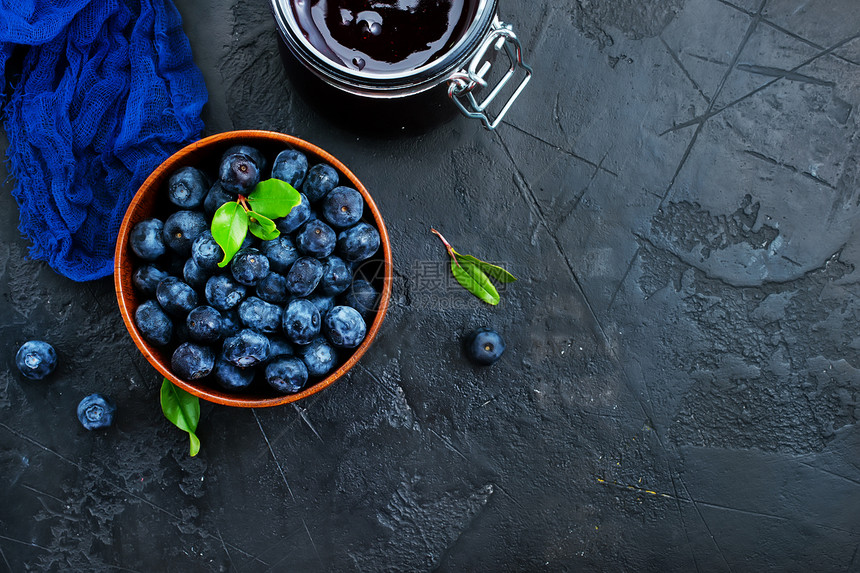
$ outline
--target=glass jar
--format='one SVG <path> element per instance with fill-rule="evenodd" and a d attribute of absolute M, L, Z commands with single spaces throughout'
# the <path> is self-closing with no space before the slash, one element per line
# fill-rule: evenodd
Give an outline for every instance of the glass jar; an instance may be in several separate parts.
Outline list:
<path fill-rule="evenodd" d="M 445 14 L 440 26 L 446 28 L 443 39 L 438 38 L 440 27 L 429 33 L 436 44 L 418 36 L 434 23 L 433 15 L 421 12 L 423 0 L 400 0 L 392 4 L 380 4 L 381 10 L 349 10 L 355 6 L 371 7 L 371 3 L 351 0 L 271 0 L 274 16 L 282 39 L 291 54 L 307 69 L 327 84 L 354 96 L 376 99 L 408 98 L 441 86 L 460 111 L 467 116 L 481 120 L 487 129 L 495 128 L 531 78 L 532 70 L 523 60 L 521 43 L 509 25 L 502 24 L 497 15 L 497 0 L 453 0 L 447 4 L 461 10 L 455 15 Z M 414 18 L 414 27 L 389 25 L 388 21 L 399 16 L 405 19 Z M 411 33 L 406 38 L 397 37 L 400 27 Z M 376 45 L 385 51 L 372 50 L 375 35 L 380 38 Z M 409 51 L 409 44 L 425 48 L 419 51 Z M 384 10 L 395 11 L 391 17 L 379 14 Z M 491 85 L 485 78 L 491 76 L 495 79 Z M 508 99 L 496 101 L 502 93 Z M 385 36 L 389 29 L 398 31 Z"/>

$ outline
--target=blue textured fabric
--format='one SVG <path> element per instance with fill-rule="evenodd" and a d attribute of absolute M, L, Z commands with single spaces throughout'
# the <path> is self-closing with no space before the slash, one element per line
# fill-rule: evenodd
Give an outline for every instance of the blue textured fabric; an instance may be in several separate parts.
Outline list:
<path fill-rule="evenodd" d="M 113 252 L 118 230 L 127 206 L 141 183 L 161 161 L 185 144 L 199 138 L 203 125 L 200 115 L 207 96 L 202 76 L 193 62 L 189 43 L 182 29 L 180 15 L 169 0 L 0 0 L 0 77 L 6 77 L 7 87 L 2 107 L 9 144 L 7 152 L 10 169 L 16 181 L 13 193 L 19 207 L 20 229 L 32 243 L 30 254 L 72 280 L 85 281 L 107 276 L 113 272 Z M 6 67 L 11 61 L 21 66 L 19 74 Z"/>

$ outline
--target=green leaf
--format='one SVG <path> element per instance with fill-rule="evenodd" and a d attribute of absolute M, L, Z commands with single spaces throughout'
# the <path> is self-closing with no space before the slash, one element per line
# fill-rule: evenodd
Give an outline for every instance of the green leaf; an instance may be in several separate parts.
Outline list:
<path fill-rule="evenodd" d="M 199 399 L 195 396 L 182 389 L 177 387 L 165 377 L 161 388 L 160 395 L 161 407 L 165 417 L 180 429 L 189 433 L 191 443 L 190 448 L 191 456 L 195 456 L 199 452 L 200 443 L 195 433 L 200 417 L 200 410 Z"/>
<path fill-rule="evenodd" d="M 240 248 L 246 236 L 249 224 L 248 212 L 237 202 L 228 202 L 223 205 L 215 212 L 211 227 L 211 231 L 214 238 L 224 252 L 224 259 L 217 264 L 220 268 L 226 266 Z"/>
<path fill-rule="evenodd" d="M 248 212 L 249 218 L 249 231 L 254 235 L 263 240 L 271 240 L 278 237 L 280 233 L 275 224 L 272 220 L 254 211 Z"/>
<path fill-rule="evenodd" d="M 271 219 L 284 217 L 296 206 L 300 204 L 301 200 L 299 192 L 288 183 L 274 178 L 259 182 L 247 199 L 253 211 Z"/>
<path fill-rule="evenodd" d="M 477 266 L 485 273 L 494 279 L 502 283 L 507 283 L 514 282 L 517 280 L 513 275 L 503 268 L 480 260 L 470 255 L 462 255 L 454 250 L 454 252 L 459 261 L 468 261 Z"/>
<path fill-rule="evenodd" d="M 452 272 L 456 280 L 465 288 L 470 292 L 482 300 L 492 305 L 497 305 L 500 301 L 500 297 L 496 289 L 490 281 L 486 274 L 476 265 L 469 261 L 455 258 L 452 258 L 451 263 Z"/>

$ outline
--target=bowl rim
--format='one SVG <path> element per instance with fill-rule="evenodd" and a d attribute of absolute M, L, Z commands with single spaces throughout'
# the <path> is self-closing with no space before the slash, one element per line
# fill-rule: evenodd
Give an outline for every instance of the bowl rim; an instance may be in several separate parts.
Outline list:
<path fill-rule="evenodd" d="M 365 353 L 377 335 L 387 312 L 392 288 L 393 266 L 389 236 L 379 209 L 365 186 L 342 162 L 320 147 L 292 135 L 266 130 L 234 130 L 209 136 L 187 145 L 174 153 L 162 162 L 141 185 L 128 206 L 119 229 L 114 254 L 114 287 L 123 321 L 137 348 L 157 371 L 177 386 L 200 398 L 226 406 L 255 408 L 276 406 L 298 401 L 317 393 L 331 385 L 349 371 Z M 361 194 L 379 232 L 383 264 L 383 285 L 374 321 L 369 327 L 365 338 L 346 361 L 326 377 L 298 393 L 251 400 L 210 387 L 190 383 L 175 376 L 150 349 L 148 344 L 142 337 L 133 319 L 134 310 L 125 295 L 132 289 L 129 272 L 127 280 L 123 281 L 122 262 L 131 260 L 127 255 L 129 247 L 128 243 L 131 226 L 131 215 L 144 199 L 145 192 L 168 173 L 181 166 L 186 160 L 200 149 L 215 144 L 246 143 L 250 139 L 262 139 L 272 143 L 280 143 L 316 156 L 334 167 L 348 179 Z"/>

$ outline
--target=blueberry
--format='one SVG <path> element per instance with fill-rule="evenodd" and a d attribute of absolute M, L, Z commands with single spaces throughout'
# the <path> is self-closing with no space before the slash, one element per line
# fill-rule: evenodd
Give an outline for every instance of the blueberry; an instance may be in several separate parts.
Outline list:
<path fill-rule="evenodd" d="M 260 180 L 260 173 L 263 167 L 262 157 L 257 151 L 245 146 L 239 146 L 228 149 L 222 157 L 219 169 L 219 180 L 223 189 L 229 193 L 246 195 L 250 193 Z"/>
<path fill-rule="evenodd" d="M 219 208 L 226 203 L 235 200 L 235 195 L 229 193 L 221 186 L 220 182 L 216 182 L 210 189 L 204 200 L 203 207 L 207 216 L 211 218 L 217 210 Z"/>
<path fill-rule="evenodd" d="M 364 222 L 360 222 L 354 226 L 339 233 L 337 239 L 337 246 L 338 254 L 347 261 L 354 262 L 367 259 L 377 252 L 380 245 L 380 235 L 376 228 Z"/>
<path fill-rule="evenodd" d="M 268 259 L 260 250 L 253 248 L 241 248 L 235 255 L 231 261 L 230 268 L 233 276 L 236 281 L 246 286 L 253 286 L 269 272 L 270 264 Z"/>
<path fill-rule="evenodd" d="M 176 212 L 169 216 L 165 222 L 162 234 L 164 242 L 169 248 L 183 256 L 187 257 L 191 251 L 191 246 L 195 239 L 201 235 L 207 228 L 205 216 L 199 211 L 182 210 Z"/>
<path fill-rule="evenodd" d="M 182 274 L 184 281 L 190 286 L 196 290 L 203 289 L 206 283 L 210 277 L 211 273 L 201 268 L 192 257 L 187 259 L 183 268 Z"/>
<path fill-rule="evenodd" d="M 288 234 L 299 228 L 303 224 L 310 219 L 312 214 L 309 201 L 307 197 L 304 193 L 300 193 L 301 201 L 299 205 L 293 207 L 289 213 L 284 217 L 276 220 L 276 225 L 279 231 L 283 234 Z"/>
<path fill-rule="evenodd" d="M 234 335 L 244 328 L 244 327 L 238 314 L 238 310 L 234 309 L 220 311 L 222 320 L 222 334 L 224 338 L 226 338 Z"/>
<path fill-rule="evenodd" d="M 224 359 L 233 365 L 242 368 L 247 368 L 263 362 L 268 358 L 270 342 L 265 335 L 250 329 L 243 329 L 235 335 L 228 338 L 224 341 L 222 353 Z"/>
<path fill-rule="evenodd" d="M 55 350 L 49 343 L 37 340 L 32 340 L 24 343 L 17 352 L 15 360 L 17 367 L 24 376 L 31 379 L 39 380 L 44 378 L 53 372 L 57 364 L 57 355 Z"/>
<path fill-rule="evenodd" d="M 198 342 L 205 343 L 213 343 L 221 339 L 222 333 L 223 320 L 219 311 L 212 307 L 203 305 L 205 306 L 199 306 L 190 311 L 186 319 L 186 324 L 190 338 Z"/>
<path fill-rule="evenodd" d="M 300 230 L 296 237 L 296 246 L 300 253 L 318 258 L 324 258 L 331 254 L 334 250 L 337 240 L 337 236 L 333 229 L 322 221 L 315 219 L 307 222 Z"/>
<path fill-rule="evenodd" d="M 288 149 L 279 153 L 274 162 L 272 169 L 272 177 L 287 182 L 295 188 L 299 188 L 303 181 L 307 173 L 308 167 L 308 161 L 305 155 L 298 151 Z"/>
<path fill-rule="evenodd" d="M 237 282 L 232 277 L 225 275 L 215 275 L 208 280 L 205 286 L 205 298 L 209 304 L 219 310 L 223 311 L 231 309 L 235 307 L 245 298 L 246 292 L 246 288 Z"/>
<path fill-rule="evenodd" d="M 252 383 L 255 376 L 255 370 L 252 368 L 240 368 L 235 366 L 221 357 L 217 359 L 213 372 L 214 377 L 217 383 L 225 390 L 232 392 L 247 389 Z"/>
<path fill-rule="evenodd" d="M 277 357 L 290 356 L 294 356 L 294 349 L 288 340 L 284 337 L 275 335 L 276 336 L 269 336 L 270 347 L 269 356 L 269 361 Z"/>
<path fill-rule="evenodd" d="M 282 324 L 283 332 L 291 342 L 301 345 L 310 343 L 320 333 L 321 325 L 321 318 L 318 310 L 312 303 L 305 299 L 295 299 L 288 304 L 283 314 Z"/>
<path fill-rule="evenodd" d="M 158 304 L 155 300 L 147 300 L 138 306 L 135 312 L 135 323 L 144 339 L 150 343 L 157 346 L 165 346 L 170 343 L 173 335 L 173 324 L 171 320 Z"/>
<path fill-rule="evenodd" d="M 80 401 L 77 407 L 77 415 L 78 419 L 85 429 L 90 430 L 105 428 L 112 425 L 116 411 L 116 405 L 110 398 L 96 393 L 87 396 Z"/>
<path fill-rule="evenodd" d="M 306 299 L 316 307 L 319 312 L 321 317 L 325 315 L 335 304 L 335 298 L 332 296 L 328 296 L 317 294 Z"/>
<path fill-rule="evenodd" d="M 283 304 L 288 300 L 289 296 L 286 279 L 283 275 L 271 271 L 270 273 L 261 279 L 256 286 L 256 290 L 257 296 L 267 302 L 278 304 Z"/>
<path fill-rule="evenodd" d="M 169 276 L 168 273 L 151 264 L 146 264 L 137 268 L 132 275 L 132 283 L 139 293 L 145 296 L 154 296 L 158 283 Z"/>
<path fill-rule="evenodd" d="M 330 191 L 338 185 L 339 180 L 339 176 L 336 170 L 328 164 L 317 164 L 309 169 L 302 186 L 302 190 L 312 204 L 320 200 Z"/>
<path fill-rule="evenodd" d="M 172 356 L 171 361 L 172 371 L 180 378 L 187 380 L 194 380 L 202 378 L 208 375 L 214 367 L 215 360 L 215 356 L 211 348 L 191 342 L 184 342 L 177 347 Z"/>
<path fill-rule="evenodd" d="M 153 261 L 165 253 L 166 247 L 163 235 L 164 223 L 158 219 L 147 219 L 134 225 L 129 236 L 129 243 L 132 250 L 139 258 L 148 261 Z"/>
<path fill-rule="evenodd" d="M 496 362 L 502 355 L 506 347 L 504 340 L 497 332 L 488 328 L 482 328 L 473 332 L 467 337 L 466 344 L 466 353 L 469 359 L 480 365 L 490 365 Z"/>
<path fill-rule="evenodd" d="M 214 238 L 210 230 L 207 229 L 198 237 L 193 242 L 191 248 L 191 256 L 200 268 L 207 271 L 213 272 L 219 269 L 218 264 L 224 257 L 224 252 Z"/>
<path fill-rule="evenodd" d="M 170 276 L 161 281 L 156 288 L 156 297 L 160 306 L 168 313 L 174 315 L 185 315 L 197 305 L 198 299 L 197 294 L 192 287 L 175 277 Z"/>
<path fill-rule="evenodd" d="M 345 293 L 343 298 L 344 304 L 358 310 L 361 315 L 366 318 L 368 315 L 376 310 L 379 294 L 375 288 L 367 281 L 363 279 L 355 279 L 352 284 Z"/>
<path fill-rule="evenodd" d="M 299 358 L 287 357 L 282 357 L 271 362 L 266 366 L 265 373 L 266 382 L 276 391 L 283 394 L 291 394 L 300 391 L 307 381 L 308 377 L 308 369 L 305 363 Z"/>
<path fill-rule="evenodd" d="M 301 356 L 308 370 L 309 376 L 321 377 L 328 373 L 335 365 L 337 361 L 336 351 L 325 339 L 317 338 L 301 350 Z"/>
<path fill-rule="evenodd" d="M 168 198 L 174 204 L 185 209 L 191 209 L 199 207 L 201 205 L 208 190 L 208 183 L 204 174 L 194 167 L 186 166 L 175 172 L 168 180 Z"/>
<path fill-rule="evenodd" d="M 287 282 L 287 289 L 296 296 L 301 297 L 309 295 L 314 290 L 321 280 L 323 272 L 323 266 L 321 262 L 315 258 L 311 257 L 301 257 L 292 266 L 285 277 Z"/>
<path fill-rule="evenodd" d="M 346 228 L 352 226 L 362 218 L 364 201 L 360 193 L 356 190 L 349 187 L 341 186 L 335 188 L 326 195 L 322 204 L 322 215 L 329 224 L 336 228 Z"/>
<path fill-rule="evenodd" d="M 287 272 L 292 264 L 299 258 L 299 254 L 295 247 L 291 238 L 282 232 L 280 236 L 272 240 L 262 241 L 261 246 L 261 250 L 265 256 L 269 259 L 270 270 L 283 274 Z"/>
<path fill-rule="evenodd" d="M 324 331 L 329 341 L 335 346 L 345 348 L 355 348 L 364 340 L 366 333 L 366 324 L 358 311 L 351 307 L 345 306 L 335 306 L 326 313 L 323 323 Z"/>
<path fill-rule="evenodd" d="M 323 265 L 323 274 L 319 284 L 319 288 L 322 294 L 331 296 L 339 294 L 343 292 L 348 288 L 352 281 L 352 270 L 343 260 L 335 256 L 331 256 L 322 261 Z"/>
<path fill-rule="evenodd" d="M 240 303 L 238 311 L 241 322 L 247 327 L 265 333 L 273 333 L 278 331 L 281 325 L 282 314 L 283 312 L 282 307 L 265 301 L 257 297 L 251 296 Z"/>

